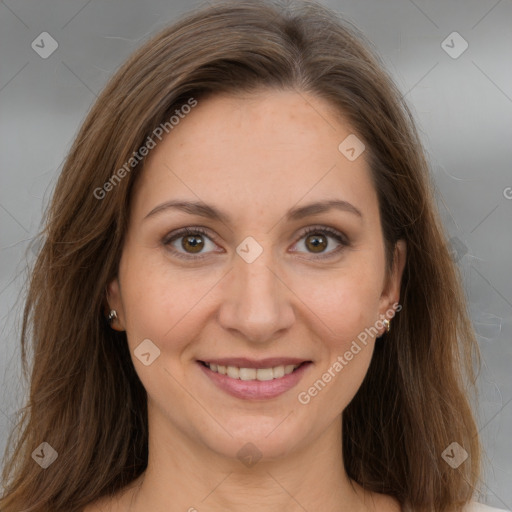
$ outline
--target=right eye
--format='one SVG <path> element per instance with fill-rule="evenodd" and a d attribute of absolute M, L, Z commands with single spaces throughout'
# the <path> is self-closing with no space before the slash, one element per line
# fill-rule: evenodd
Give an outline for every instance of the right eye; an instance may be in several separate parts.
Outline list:
<path fill-rule="evenodd" d="M 166 235 L 162 241 L 162 243 L 170 249 L 172 253 L 181 258 L 188 259 L 200 259 L 206 257 L 206 254 L 199 254 L 207 245 L 205 239 L 209 240 L 214 245 L 206 230 L 200 227 L 186 227 L 188 228 L 183 228 Z M 183 250 L 183 251 L 178 250 L 178 247 Z"/>

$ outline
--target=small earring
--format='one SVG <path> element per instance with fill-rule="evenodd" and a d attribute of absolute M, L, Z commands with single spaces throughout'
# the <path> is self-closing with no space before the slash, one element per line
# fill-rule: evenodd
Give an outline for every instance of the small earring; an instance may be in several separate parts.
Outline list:
<path fill-rule="evenodd" d="M 110 324 L 115 320 L 119 317 L 118 316 L 116 310 L 111 309 L 109 314 L 107 318 L 108 323 Z"/>
<path fill-rule="evenodd" d="M 390 321 L 388 319 L 384 319 L 383 322 L 386 327 L 386 332 L 389 333 L 390 331 Z"/>

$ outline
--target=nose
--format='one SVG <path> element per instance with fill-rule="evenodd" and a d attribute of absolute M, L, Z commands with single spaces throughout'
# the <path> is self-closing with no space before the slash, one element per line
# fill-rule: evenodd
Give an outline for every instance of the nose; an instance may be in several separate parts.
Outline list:
<path fill-rule="evenodd" d="M 250 264 L 236 254 L 234 261 L 234 267 L 230 273 L 229 285 L 225 287 L 218 317 L 218 321 L 223 328 L 235 335 L 254 343 L 267 343 L 284 334 L 294 322 L 295 316 L 292 301 L 294 295 L 280 274 L 271 258 L 271 251 L 264 250 L 262 254 Z"/>

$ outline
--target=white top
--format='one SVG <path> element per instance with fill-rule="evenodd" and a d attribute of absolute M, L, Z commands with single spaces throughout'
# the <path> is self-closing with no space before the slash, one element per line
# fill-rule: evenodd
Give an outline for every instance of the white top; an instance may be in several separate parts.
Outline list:
<path fill-rule="evenodd" d="M 465 508 L 464 506 L 463 512 L 512 512 L 512 511 L 508 510 L 495 508 L 475 501 L 471 501 Z M 404 506 L 404 512 L 412 512 L 410 508 Z"/>
<path fill-rule="evenodd" d="M 464 512 L 512 512 L 507 510 L 503 509 L 500 509 L 488 506 L 487 505 L 476 502 L 473 501 L 466 507 Z"/>

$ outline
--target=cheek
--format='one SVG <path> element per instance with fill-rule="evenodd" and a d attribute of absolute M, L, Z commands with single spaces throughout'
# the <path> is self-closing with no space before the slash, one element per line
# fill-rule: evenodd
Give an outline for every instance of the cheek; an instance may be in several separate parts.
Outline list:
<path fill-rule="evenodd" d="M 379 282 L 380 276 L 362 261 L 360 266 L 356 265 L 348 266 L 336 274 L 330 273 L 327 277 L 317 276 L 302 285 L 315 283 L 315 286 L 297 287 L 307 308 L 303 308 L 304 315 L 309 310 L 310 325 L 319 326 L 314 328 L 318 343 L 318 366 L 312 379 L 301 387 L 303 402 L 310 400 L 319 415 L 324 413 L 326 406 L 330 411 L 328 415 L 331 419 L 345 408 L 357 392 L 367 372 L 371 360 L 376 332 L 371 330 L 377 320 L 380 294 Z"/>
<path fill-rule="evenodd" d="M 190 273 L 175 271 L 171 271 L 171 266 L 165 263 L 165 258 L 155 258 L 153 254 L 146 255 L 142 250 L 138 255 L 135 251 L 120 265 L 120 274 L 122 286 L 123 304 L 126 320 L 126 329 L 129 342 L 132 349 L 144 339 L 149 338 L 162 349 L 178 348 L 179 338 L 177 334 L 185 328 L 195 311 L 200 305 L 200 300 L 205 291 L 205 286 L 211 287 L 209 281 L 198 286 L 197 276 Z M 168 340 L 174 341 L 171 345 Z"/>
<path fill-rule="evenodd" d="M 165 258 L 155 258 L 154 254 L 145 255 L 143 251 L 139 254 L 132 252 L 120 266 L 120 278 L 122 285 L 123 306 L 126 320 L 126 334 L 134 367 L 150 398 L 159 403 L 164 411 L 170 393 L 178 401 L 187 399 L 183 394 L 183 387 L 177 382 L 182 382 L 185 378 L 187 367 L 182 364 L 189 354 L 191 343 L 201 333 L 205 301 L 204 295 L 215 283 L 218 278 L 207 277 L 205 282 L 199 283 L 197 276 L 187 272 L 171 271 L 170 265 L 165 263 Z M 149 360 L 144 361 L 143 354 L 150 353 Z M 173 418 L 178 424 L 180 419 Z"/>
<path fill-rule="evenodd" d="M 366 328 L 372 326 L 378 318 L 379 301 L 381 290 L 378 284 L 380 277 L 369 268 L 359 268 L 355 266 L 347 267 L 337 272 L 324 273 L 326 275 L 317 274 L 307 279 L 301 278 L 297 280 L 294 288 L 304 305 L 303 312 L 313 319 L 317 318 L 315 324 L 319 325 L 326 336 L 323 340 L 333 349 L 342 350 Z"/>

